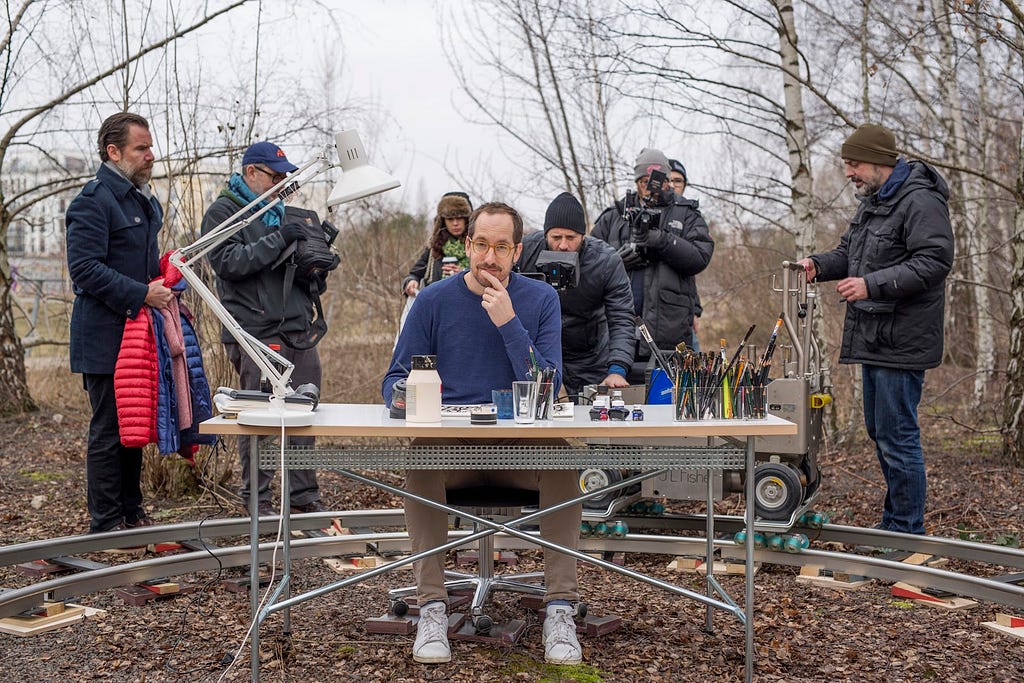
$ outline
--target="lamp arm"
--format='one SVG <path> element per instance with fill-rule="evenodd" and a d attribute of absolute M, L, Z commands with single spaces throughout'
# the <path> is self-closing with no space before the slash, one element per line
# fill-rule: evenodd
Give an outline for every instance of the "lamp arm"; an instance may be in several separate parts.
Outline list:
<path fill-rule="evenodd" d="M 179 269 L 183 277 L 197 294 L 209 307 L 239 345 L 241 350 L 259 367 L 264 376 L 268 378 L 273 388 L 274 399 L 282 399 L 290 393 L 289 382 L 294 366 L 290 361 L 249 333 L 245 331 L 202 280 L 192 269 L 190 263 L 183 260 L 181 252 L 176 250 L 170 257 L 170 262 Z"/>
<path fill-rule="evenodd" d="M 318 156 L 303 165 L 283 180 L 277 183 L 189 245 L 178 250 L 186 261 L 193 261 L 209 253 L 224 241 L 273 208 L 284 199 L 276 196 L 288 187 L 287 195 L 296 192 L 304 184 L 335 166 L 327 160 L 327 151 L 330 147 L 325 147 Z M 253 211 L 260 202 L 271 199 L 265 206 Z M 306 177 L 300 177 L 315 165 L 313 172 Z"/>

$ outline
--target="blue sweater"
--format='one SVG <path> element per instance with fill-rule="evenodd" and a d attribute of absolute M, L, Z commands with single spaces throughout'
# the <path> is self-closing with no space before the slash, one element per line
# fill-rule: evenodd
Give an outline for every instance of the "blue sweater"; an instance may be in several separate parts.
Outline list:
<path fill-rule="evenodd" d="M 561 386 L 561 317 L 558 295 L 550 285 L 513 273 L 507 289 L 517 316 L 499 328 L 494 326 L 481 304 L 482 298 L 470 291 L 464 280 L 464 273 L 434 283 L 420 291 L 409 313 L 382 384 L 382 393 L 385 404 L 390 405 L 393 383 L 407 376 L 413 355 L 436 355 L 438 371 L 442 382 L 442 401 L 446 404 L 474 404 L 491 402 L 492 389 L 511 388 L 512 380 L 528 380 L 529 352 L 532 346 L 538 367 L 555 367 L 555 392 Z"/>

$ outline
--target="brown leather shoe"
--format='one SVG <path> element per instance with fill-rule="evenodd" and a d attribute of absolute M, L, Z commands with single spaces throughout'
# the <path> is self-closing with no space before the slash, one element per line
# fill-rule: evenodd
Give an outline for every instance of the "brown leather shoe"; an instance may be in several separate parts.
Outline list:
<path fill-rule="evenodd" d="M 294 504 L 290 506 L 291 513 L 295 514 L 310 513 L 325 512 L 329 511 L 329 508 L 325 506 L 321 500 L 317 499 L 305 504 L 297 505 Z"/>
<path fill-rule="evenodd" d="M 126 520 L 124 523 L 125 528 L 129 528 L 147 527 L 156 525 L 156 521 L 144 511 L 142 511 L 141 516 L 130 522 Z"/>

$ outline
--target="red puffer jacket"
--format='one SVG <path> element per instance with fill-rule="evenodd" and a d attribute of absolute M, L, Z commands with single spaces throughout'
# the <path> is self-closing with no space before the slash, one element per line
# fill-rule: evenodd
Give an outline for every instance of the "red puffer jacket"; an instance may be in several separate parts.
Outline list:
<path fill-rule="evenodd" d="M 151 309 L 144 305 L 136 317 L 126 321 L 121 347 L 115 366 L 114 379 L 116 403 L 121 442 L 124 446 L 141 448 L 157 440 L 156 424 L 158 385 L 158 359 L 151 318 Z"/>

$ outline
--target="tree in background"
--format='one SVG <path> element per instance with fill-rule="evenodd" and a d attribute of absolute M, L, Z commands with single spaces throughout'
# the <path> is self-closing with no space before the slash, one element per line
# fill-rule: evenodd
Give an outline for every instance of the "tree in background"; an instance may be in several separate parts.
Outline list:
<path fill-rule="evenodd" d="M 1017 0 L 927 0 L 923 2 L 744 0 L 694 2 L 604 3 L 591 12 L 589 2 L 487 2 L 488 14 L 480 26 L 505 27 L 515 35 L 573 24 L 578 32 L 569 63 L 579 92 L 590 87 L 584 64 L 600 64 L 600 80 L 608 99 L 559 110 L 569 120 L 560 130 L 585 130 L 586 112 L 607 101 L 619 153 L 652 143 L 683 159 L 700 184 L 690 183 L 711 199 L 702 207 L 721 246 L 749 246 L 763 255 L 759 266 L 753 258 L 744 272 L 719 270 L 717 256 L 701 279 L 705 307 L 740 283 L 767 282 L 780 257 L 802 256 L 835 241 L 854 211 L 855 199 L 841 183 L 837 151 L 843 138 L 865 120 L 892 127 L 905 154 L 939 166 L 951 186 L 950 206 L 957 242 L 957 260 L 949 284 L 946 372 L 973 389 L 961 415 L 942 409 L 954 421 L 969 421 L 972 429 L 994 434 L 1001 428 L 1008 450 L 1019 454 L 1024 435 L 1024 372 L 1018 359 L 1024 347 L 1021 240 L 1021 13 Z M 516 151 L 534 162 L 540 176 L 574 190 L 575 169 L 594 163 L 616 167 L 603 152 L 578 146 L 575 160 L 551 153 L 554 127 L 542 125 L 555 99 L 549 81 L 511 65 L 544 64 L 539 42 L 484 40 L 485 52 L 454 51 L 451 58 L 472 75 L 472 61 L 488 55 L 501 78 L 465 83 L 495 125 L 521 144 Z M 825 339 L 837 339 L 841 307 L 827 305 Z M 519 60 L 497 60 L 505 48 L 522 51 Z M 661 122 L 651 126 L 621 126 L 622 120 Z M 856 400 L 846 424 L 856 424 Z M 589 177 L 608 177 L 609 173 L 588 170 Z M 992 399 L 1003 394 L 1002 411 Z M 516 23 L 525 13 L 534 21 Z M 779 250 L 769 258 L 764 246 Z"/>
<path fill-rule="evenodd" d="M 17 4 L 6 2 L 6 31 L 0 41 L 0 68 L 3 76 L 0 88 L 0 173 L 11 154 L 20 149 L 34 149 L 45 153 L 75 137 L 77 145 L 94 139 L 100 110 L 109 115 L 114 107 L 125 109 L 137 105 L 142 98 L 154 96 L 149 86 L 150 70 L 163 58 L 164 49 L 245 4 L 247 0 L 207 4 L 199 11 L 173 6 L 165 21 L 159 20 L 153 7 L 145 3 L 134 4 L 131 12 L 121 13 L 122 4 L 107 8 L 36 0 L 23 0 Z M 0 413 L 11 414 L 36 408 L 26 382 L 23 348 L 15 327 L 11 291 L 12 280 L 7 248 L 8 229 L 17 216 L 38 202 L 81 185 L 88 176 L 71 173 L 52 160 L 59 179 L 10 193 L 0 187 L 0 397 Z M 117 27 L 105 35 L 96 29 L 102 25 Z M 87 158 L 94 159 L 97 152 L 91 149 Z"/>

